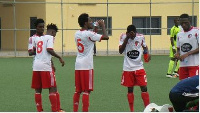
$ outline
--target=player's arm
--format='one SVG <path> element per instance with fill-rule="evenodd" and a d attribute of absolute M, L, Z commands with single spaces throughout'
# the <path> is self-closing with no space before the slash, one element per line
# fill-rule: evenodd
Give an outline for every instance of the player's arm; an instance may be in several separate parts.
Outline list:
<path fill-rule="evenodd" d="M 187 52 L 187 53 L 180 56 L 180 60 L 182 61 L 187 57 L 190 55 L 197 54 L 199 53 L 199 47 L 194 50 Z"/>
<path fill-rule="evenodd" d="M 149 56 L 145 59 L 148 61 L 152 60 L 151 59 L 151 56 L 149 52 L 149 50 L 147 46 L 142 45 L 143 50 L 143 54 L 147 54 Z"/>
<path fill-rule="evenodd" d="M 36 55 L 36 51 L 34 49 L 32 50 L 28 50 L 29 56 L 31 56 Z"/>
<path fill-rule="evenodd" d="M 54 65 L 52 58 L 51 60 L 51 64 L 52 68 L 54 71 L 55 73 L 56 69 Z"/>
<path fill-rule="evenodd" d="M 131 37 L 134 35 L 134 32 L 130 31 L 132 32 L 127 33 L 126 31 L 126 37 L 123 42 L 123 44 L 119 46 L 119 53 L 122 54 L 125 49 L 129 39 Z"/>
<path fill-rule="evenodd" d="M 63 67 L 65 64 L 65 63 L 63 59 L 57 54 L 55 52 L 53 49 L 47 48 L 47 52 L 53 56 L 59 59 L 59 60 Z"/>
<path fill-rule="evenodd" d="M 106 30 L 104 22 L 104 20 L 100 19 L 102 20 L 99 20 L 97 21 L 100 27 L 102 27 L 102 30 L 103 34 L 101 40 L 108 40 L 109 38 L 107 33 Z"/>
<path fill-rule="evenodd" d="M 172 46 L 173 54 L 177 53 L 176 52 L 176 48 L 174 44 L 174 38 L 175 34 L 174 33 L 174 29 L 171 29 L 170 32 L 170 41 Z"/>

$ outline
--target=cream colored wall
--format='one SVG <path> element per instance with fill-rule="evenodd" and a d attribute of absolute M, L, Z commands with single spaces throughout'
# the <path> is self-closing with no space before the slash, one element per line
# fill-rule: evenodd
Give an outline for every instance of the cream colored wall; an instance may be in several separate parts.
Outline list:
<path fill-rule="evenodd" d="M 45 9 L 45 4 L 17 4 L 15 5 L 16 9 L 16 29 L 30 29 L 30 17 L 34 17 L 43 18 L 45 21 L 46 15 L 46 11 L 45 13 L 46 7 Z M 14 29 L 13 18 L 13 8 L 12 6 L 8 7 L 3 7 L 2 3 L 0 6 L 0 14 L 2 26 L 0 27 L 3 29 Z M 28 39 L 30 35 L 30 31 L 28 30 L 17 30 L 16 33 L 16 50 L 19 51 L 24 50 L 22 51 L 27 50 L 28 40 Z M 1 42 L 2 40 L 2 50 L 14 50 L 14 31 L 8 30 L 10 31 L 2 31 Z M 16 0 L 16 2 L 23 2 L 28 0 Z M 45 1 L 43 0 L 35 0 L 35 2 L 40 1 Z"/>
<path fill-rule="evenodd" d="M 76 51 L 76 48 L 74 40 L 74 33 L 77 31 L 73 29 L 80 29 L 77 21 L 78 17 L 81 13 L 88 13 L 92 17 L 107 17 L 107 4 L 83 4 L 88 2 L 97 3 L 105 3 L 108 1 L 106 0 L 63 0 L 64 3 L 83 3 L 81 4 L 63 4 L 63 39 L 64 52 L 72 52 Z M 29 29 L 30 23 L 29 21 L 30 17 L 34 17 L 43 18 L 46 22 L 46 24 L 53 23 L 57 24 L 61 30 L 61 8 L 60 4 L 16 4 L 16 20 L 18 29 Z M 126 29 L 127 25 L 132 24 L 132 16 L 149 16 L 150 14 L 149 8 L 150 8 L 149 4 L 109 4 L 108 12 L 108 16 L 112 17 L 112 29 Z M 152 4 L 152 16 L 161 16 L 161 28 L 167 28 L 167 16 L 178 16 L 183 13 L 187 13 L 192 16 L 192 4 L 181 3 L 183 4 Z M 152 50 L 168 50 L 170 42 L 169 39 L 169 35 L 167 35 L 167 29 L 161 30 L 161 35 L 151 35 L 151 42 Z M 6 29 L 7 28 L 13 29 L 13 7 L 3 7 L 0 3 L 0 15 L 2 22 L 2 28 Z M 14 50 L 14 35 L 13 31 L 2 31 L 2 50 Z M 29 31 L 17 31 L 17 50 L 27 50 L 27 43 L 29 35 Z M 118 47 L 119 39 L 120 34 L 127 30 L 112 30 L 112 34 L 108 43 L 109 47 L 109 51 L 118 51 Z M 60 29 L 56 36 L 55 44 L 54 49 L 59 52 L 62 51 L 62 32 Z M 99 43 L 97 41 L 97 51 L 103 51 L 107 50 L 107 41 L 103 41 Z M 109 0 L 110 3 L 126 3 L 133 2 L 132 0 Z M 195 4 L 194 11 L 194 15 L 199 19 L 199 4 Z M 141 3 L 139 2 L 147 3 L 150 1 L 148 0 L 134 0 L 135 3 Z M 149 47 L 150 45 L 150 37 L 146 34 L 146 42 Z M 60 0 L 38 0 L 36 1 L 56 2 L 60 2 Z M 152 0 L 152 2 L 166 2 L 165 0 Z M 181 0 L 168 0 L 167 2 L 179 2 Z M 191 2 L 191 0 L 183 0 L 180 2 Z M 26 0 L 16 0 L 19 1 L 28 1 Z M 199 25 L 199 21 L 197 21 L 197 25 Z M 73 30 L 65 30 L 67 29 L 71 29 Z M 193 1 L 198 2 L 198 0 Z"/>

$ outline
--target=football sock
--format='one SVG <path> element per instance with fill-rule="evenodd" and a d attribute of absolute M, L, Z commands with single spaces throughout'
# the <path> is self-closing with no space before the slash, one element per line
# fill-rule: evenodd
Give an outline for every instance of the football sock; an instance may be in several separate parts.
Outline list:
<path fill-rule="evenodd" d="M 61 109 L 60 104 L 60 96 L 58 92 L 56 92 L 57 102 L 57 110 L 60 110 Z"/>
<path fill-rule="evenodd" d="M 57 108 L 57 98 L 56 93 L 50 93 L 49 96 L 50 101 L 51 105 L 52 112 L 57 112 L 58 111 Z"/>
<path fill-rule="evenodd" d="M 141 96 L 143 100 L 145 108 L 150 102 L 149 97 L 149 93 L 147 92 L 143 92 L 142 91 Z"/>
<path fill-rule="evenodd" d="M 35 93 L 35 101 L 37 109 L 38 112 L 42 112 L 43 111 L 42 104 L 42 98 L 41 93 Z"/>
<path fill-rule="evenodd" d="M 168 70 L 167 74 L 172 74 L 172 70 L 174 66 L 174 61 L 172 60 L 170 60 Z"/>
<path fill-rule="evenodd" d="M 82 111 L 84 112 L 88 112 L 89 104 L 89 93 L 88 92 L 84 92 L 82 98 L 82 105 L 83 103 Z"/>
<path fill-rule="evenodd" d="M 78 112 L 78 108 L 79 104 L 80 93 L 75 92 L 73 98 L 73 110 L 74 112 Z"/>
<path fill-rule="evenodd" d="M 177 72 L 178 72 L 179 67 L 180 63 L 180 60 L 178 60 L 176 64 L 176 67 L 174 71 Z"/>
<path fill-rule="evenodd" d="M 130 111 L 133 112 L 134 110 L 134 94 L 133 93 L 129 93 L 128 92 L 127 97 L 129 103 Z"/>

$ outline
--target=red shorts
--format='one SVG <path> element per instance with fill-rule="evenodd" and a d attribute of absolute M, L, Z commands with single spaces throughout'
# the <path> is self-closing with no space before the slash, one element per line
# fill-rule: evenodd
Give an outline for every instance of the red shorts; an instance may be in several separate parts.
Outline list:
<path fill-rule="evenodd" d="M 179 70 L 179 80 L 180 80 L 190 77 L 197 75 L 199 75 L 199 66 L 189 66 L 187 67 L 180 67 Z"/>
<path fill-rule="evenodd" d="M 33 71 L 32 81 L 32 85 L 31 88 L 36 89 L 45 88 L 43 89 L 47 88 L 56 87 L 56 82 L 55 75 L 54 71 Z"/>
<path fill-rule="evenodd" d="M 75 70 L 75 88 L 76 92 L 93 91 L 93 75 L 94 77 L 93 73 L 93 69 L 89 70 Z"/>
<path fill-rule="evenodd" d="M 122 77 L 121 80 L 121 85 L 128 87 L 139 86 L 146 86 L 147 84 L 147 82 L 146 73 L 144 69 L 139 69 L 141 70 L 131 71 L 123 71 Z"/>

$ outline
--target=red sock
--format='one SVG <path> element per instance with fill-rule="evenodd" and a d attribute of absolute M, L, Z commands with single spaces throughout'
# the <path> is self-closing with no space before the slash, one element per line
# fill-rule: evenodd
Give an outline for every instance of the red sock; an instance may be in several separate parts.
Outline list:
<path fill-rule="evenodd" d="M 43 111 L 42 104 L 42 97 L 40 93 L 35 93 L 35 101 L 37 109 L 38 112 L 42 112 Z"/>
<path fill-rule="evenodd" d="M 128 93 L 127 96 L 129 104 L 130 110 L 132 113 L 134 110 L 134 94 L 132 93 Z"/>
<path fill-rule="evenodd" d="M 74 112 L 78 112 L 78 108 L 79 104 L 80 93 L 75 92 L 73 98 L 73 110 Z"/>
<path fill-rule="evenodd" d="M 82 110 L 84 112 L 88 112 L 89 104 L 89 93 L 88 92 L 84 92 L 82 97 L 82 101 L 83 105 Z"/>
<path fill-rule="evenodd" d="M 49 96 L 50 101 L 51 105 L 52 112 L 57 112 L 58 111 L 57 108 L 57 98 L 56 93 L 50 93 Z"/>
<path fill-rule="evenodd" d="M 145 108 L 150 102 L 149 97 L 149 93 L 147 92 L 143 92 L 142 91 L 141 96 L 143 100 Z"/>
<path fill-rule="evenodd" d="M 60 110 L 61 109 L 60 104 L 60 96 L 58 92 L 56 92 L 57 102 L 57 110 Z"/>

